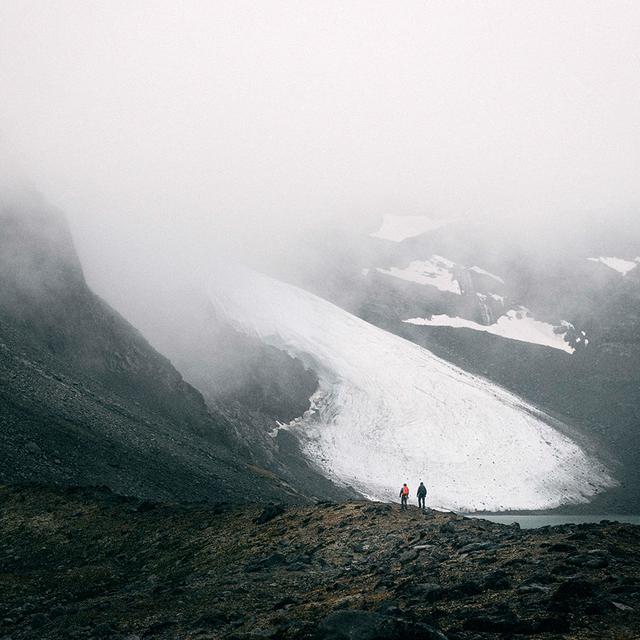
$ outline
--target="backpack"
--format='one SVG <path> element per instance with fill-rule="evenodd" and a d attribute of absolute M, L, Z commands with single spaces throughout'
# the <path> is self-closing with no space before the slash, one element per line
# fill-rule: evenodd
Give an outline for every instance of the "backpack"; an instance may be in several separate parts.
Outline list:
<path fill-rule="evenodd" d="M 404 496 L 408 496 L 409 494 L 409 490 L 408 486 L 403 486 L 402 491 L 402 495 Z"/>

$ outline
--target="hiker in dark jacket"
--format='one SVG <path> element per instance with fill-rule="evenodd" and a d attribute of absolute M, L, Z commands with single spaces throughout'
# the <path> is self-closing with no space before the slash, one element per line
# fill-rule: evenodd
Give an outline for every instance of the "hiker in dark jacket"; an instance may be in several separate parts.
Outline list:
<path fill-rule="evenodd" d="M 425 505 L 427 492 L 425 485 L 421 481 L 418 490 L 417 489 L 418 504 L 423 510 L 426 509 L 426 503 Z"/>
<path fill-rule="evenodd" d="M 401 505 L 401 510 L 405 510 L 408 509 L 408 505 L 409 489 L 406 483 L 404 483 L 400 491 Z"/>

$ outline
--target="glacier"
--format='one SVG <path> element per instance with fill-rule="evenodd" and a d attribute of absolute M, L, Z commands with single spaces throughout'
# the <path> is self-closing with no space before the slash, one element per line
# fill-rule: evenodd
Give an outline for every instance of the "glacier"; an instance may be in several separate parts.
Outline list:
<path fill-rule="evenodd" d="M 559 429 L 551 418 L 499 386 L 448 363 L 422 347 L 372 325 L 321 298 L 299 288 L 245 268 L 221 275 L 212 275 L 207 286 L 210 300 L 239 330 L 253 334 L 303 360 L 318 373 L 319 387 L 306 414 L 285 426 L 299 437 L 304 454 L 327 476 L 340 483 L 351 485 L 365 496 L 379 500 L 396 500 L 400 485 L 407 481 L 414 495 L 419 481 L 426 482 L 429 505 L 463 511 L 553 508 L 563 504 L 585 502 L 600 491 L 617 483 L 596 458 Z"/>

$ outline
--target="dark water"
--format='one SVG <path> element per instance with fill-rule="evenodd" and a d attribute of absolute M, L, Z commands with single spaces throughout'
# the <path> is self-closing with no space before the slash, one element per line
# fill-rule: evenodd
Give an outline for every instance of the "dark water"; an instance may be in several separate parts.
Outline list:
<path fill-rule="evenodd" d="M 628 523 L 640 525 L 640 515 L 624 515 L 614 514 L 592 515 L 562 515 L 558 514 L 550 515 L 480 515 L 467 514 L 468 517 L 478 518 L 488 520 L 492 522 L 509 525 L 516 521 L 522 529 L 538 528 L 543 526 L 550 525 L 592 523 L 597 523 L 604 520 Z"/>

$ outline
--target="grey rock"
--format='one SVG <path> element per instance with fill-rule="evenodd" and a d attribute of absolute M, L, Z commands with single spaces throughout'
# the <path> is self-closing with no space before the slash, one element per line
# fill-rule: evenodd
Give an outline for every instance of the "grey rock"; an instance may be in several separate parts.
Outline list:
<path fill-rule="evenodd" d="M 550 545 L 547 549 L 548 552 L 555 553 L 563 553 L 561 552 L 573 553 L 577 552 L 576 546 L 568 543 L 559 542 Z"/>
<path fill-rule="evenodd" d="M 107 638 L 113 636 L 114 631 L 113 627 L 108 623 L 104 622 L 97 624 L 93 631 L 94 635 L 100 638 Z"/>
<path fill-rule="evenodd" d="M 29 441 L 25 446 L 25 450 L 29 453 L 35 455 L 42 453 L 42 451 L 40 447 L 34 442 L 33 441 Z"/>
<path fill-rule="evenodd" d="M 405 564 L 414 560 L 418 558 L 418 550 L 412 549 L 402 553 L 399 557 L 399 563 Z"/>
<path fill-rule="evenodd" d="M 347 610 L 343 611 L 335 611 L 321 621 L 318 627 L 316 640 L 446 640 L 446 636 L 436 629 L 426 624 L 406 622 L 402 619 L 373 612 L 356 610 Z"/>
<path fill-rule="evenodd" d="M 268 504 L 262 511 L 259 516 L 255 519 L 256 524 L 264 524 L 272 520 L 285 512 L 285 507 L 281 504 Z"/>
<path fill-rule="evenodd" d="M 420 598 L 421 598 L 428 602 L 433 602 L 440 599 L 445 595 L 445 591 L 439 584 L 433 583 L 419 583 L 415 585 L 414 592 L 418 594 Z"/>
<path fill-rule="evenodd" d="M 551 587 L 542 585 L 536 583 L 532 583 L 519 586 L 517 590 L 519 594 L 520 593 L 526 594 L 527 593 L 539 593 L 546 594 L 551 591 Z"/>
<path fill-rule="evenodd" d="M 503 570 L 497 570 L 490 573 L 485 579 L 485 586 L 490 589 L 499 590 L 505 590 L 511 588 L 511 581 L 508 575 Z"/>
<path fill-rule="evenodd" d="M 609 563 L 608 557 L 597 554 L 591 554 L 587 553 L 585 554 L 580 554 L 569 557 L 567 561 L 570 565 L 577 566 L 581 566 L 594 569 L 607 567 Z"/>
<path fill-rule="evenodd" d="M 37 613 L 30 618 L 30 623 L 33 628 L 39 628 L 49 623 L 50 620 L 48 616 L 42 613 Z"/>
<path fill-rule="evenodd" d="M 458 553 L 470 553 L 479 551 L 488 550 L 496 548 L 495 544 L 491 542 L 476 542 L 474 543 L 467 544 L 462 547 L 458 549 Z"/>

